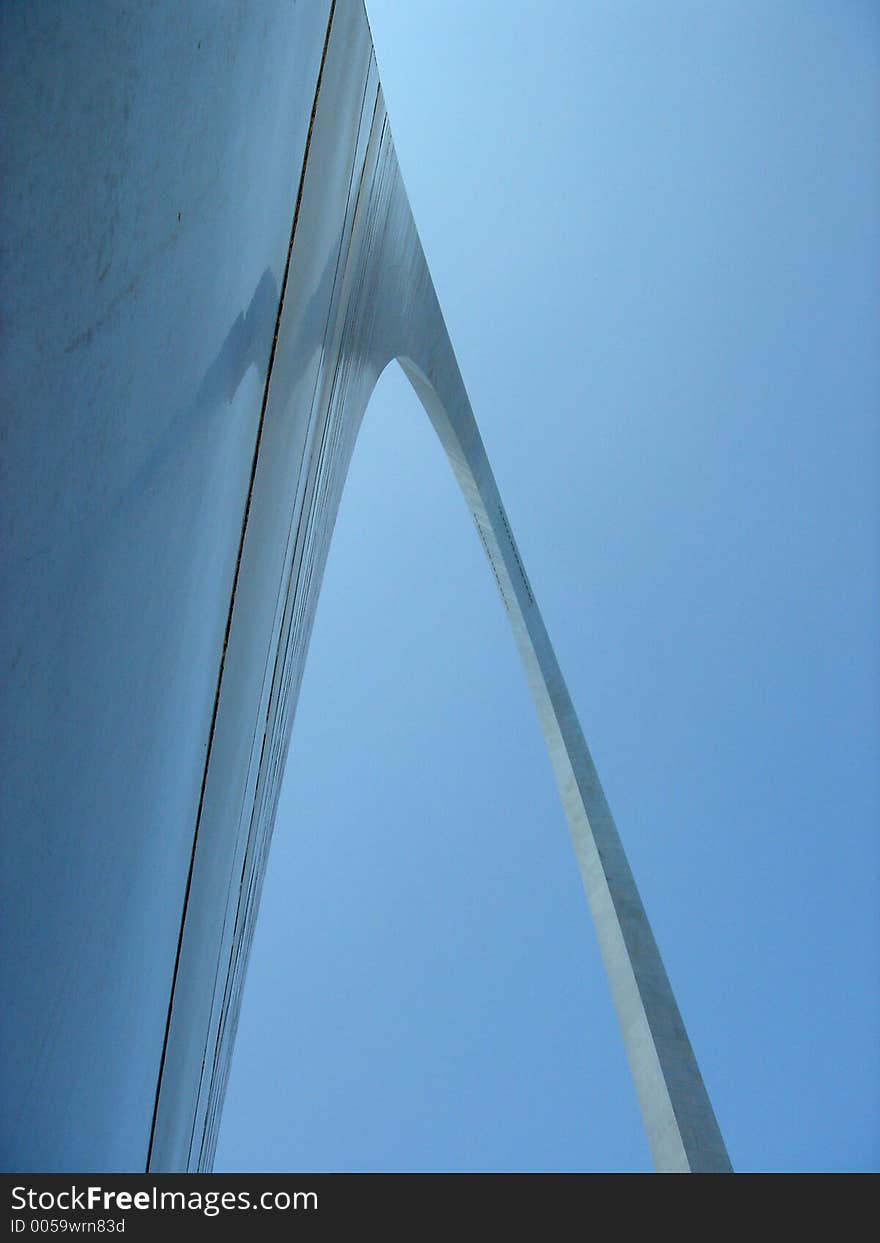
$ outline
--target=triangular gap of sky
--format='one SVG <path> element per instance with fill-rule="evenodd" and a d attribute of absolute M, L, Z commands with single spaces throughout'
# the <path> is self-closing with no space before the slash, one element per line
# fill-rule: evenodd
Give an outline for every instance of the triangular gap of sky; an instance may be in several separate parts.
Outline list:
<path fill-rule="evenodd" d="M 623 837 L 736 1168 L 761 1171 L 880 1168 L 880 614 L 880 126 L 880 10 L 869 4 L 674 4 L 481 0 L 481 4 L 369 0 L 368 10 L 401 168 L 448 326 L 518 543 Z M 647 1153 L 570 848 L 514 648 L 475 533 L 426 421 L 394 370 L 384 375 L 363 429 L 330 555 L 269 869 L 218 1154 L 219 1168 L 647 1168 Z M 333 870 L 347 862 L 374 906 L 370 917 L 336 906 L 330 928 L 310 916 L 357 887 Z M 326 1010 L 303 953 L 348 935 L 349 950 L 329 948 Z M 282 1028 L 282 1017 L 309 1027 L 317 1061 L 303 1055 L 305 1033 Z M 332 853 L 311 869 L 312 833 Z M 398 909 L 442 924 L 441 930 L 387 914 Z M 269 924 L 276 887 L 287 924 Z M 342 1014 L 348 997 L 373 1009 Z M 394 385 L 400 414 L 383 407 Z M 518 951 L 502 955 L 498 928 Z"/>
<path fill-rule="evenodd" d="M 286 771 L 222 1126 L 217 1168 L 271 1170 L 554 1170 L 648 1168 L 648 1153 L 562 811 L 507 620 L 476 533 L 434 431 L 398 365 L 392 364 L 379 380 L 361 431 L 332 542 Z"/>

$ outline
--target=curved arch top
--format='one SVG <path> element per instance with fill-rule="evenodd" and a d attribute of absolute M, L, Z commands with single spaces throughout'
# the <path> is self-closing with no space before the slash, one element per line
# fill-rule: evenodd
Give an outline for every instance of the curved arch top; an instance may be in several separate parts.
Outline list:
<path fill-rule="evenodd" d="M 283 111 L 297 118 L 272 157 L 295 172 L 262 203 L 243 202 L 242 181 L 212 182 L 178 168 L 172 173 L 189 194 L 173 228 L 190 208 L 203 214 L 200 231 L 144 245 L 136 202 L 152 160 L 120 153 L 120 219 L 147 257 L 146 268 L 105 299 L 105 242 L 96 242 L 90 269 L 55 276 L 71 309 L 84 287 L 95 315 L 56 355 L 41 409 L 48 419 L 62 389 L 79 386 L 122 446 L 111 463 L 100 439 L 86 449 L 75 476 L 108 479 L 105 491 L 79 497 L 62 455 L 46 464 L 49 486 L 69 501 L 48 512 L 39 484 L 12 500 L 22 512 L 8 578 L 25 602 L 35 600 L 30 562 L 41 539 L 51 549 L 62 609 L 76 599 L 71 635 L 36 626 L 24 607 L 4 623 L 4 643 L 25 655 L 7 681 L 13 711 L 28 724 L 3 751 L 15 821 L 30 847 L 13 844 L 12 936 L 26 940 L 35 918 L 45 924 L 24 967 L 10 971 L 7 993 L 21 1002 L 3 1034 L 15 1068 L 14 1101 L 2 1140 L 9 1167 L 210 1169 L 283 768 L 327 551 L 357 433 L 377 378 L 397 358 L 435 428 L 476 523 L 521 655 L 574 841 L 656 1166 L 666 1170 L 729 1170 L 727 1154 L 651 930 L 504 510 L 445 326 L 397 165 L 368 26 L 361 0 L 336 0 L 302 14 L 273 9 L 264 42 L 298 48 L 291 62 L 279 54 L 266 64 L 276 135 Z M 207 219 L 229 252 L 246 229 L 246 209 L 274 222 L 265 246 L 246 245 L 235 281 L 227 258 L 217 271 L 227 318 L 192 340 L 196 367 L 164 355 L 167 415 L 114 366 L 153 321 L 198 313 Z M 71 1117 L 54 1137 L 37 1129 L 56 1106 L 65 1066 L 78 1058 L 86 1088 L 97 1083 L 109 1047 L 117 1046 L 114 1086 L 91 1104 L 93 1138 L 78 1149 Z M 152 26 L 120 47 L 92 37 L 91 60 L 122 78 L 161 37 Z M 37 807 L 27 786 L 41 771 L 39 732 L 54 713 L 53 754 L 62 776 Z M 104 869 L 106 914 L 98 934 L 76 933 L 70 955 L 58 954 L 70 926 L 85 927 L 94 868 Z M 83 1017 L 99 998 L 66 993 L 62 970 L 74 979 L 103 971 L 104 1030 Z M 210 121 L 218 149 L 235 127 L 255 123 L 244 74 L 235 113 Z M 157 577 L 145 618 L 143 586 L 128 610 L 119 604 L 151 565 Z M 75 180 L 56 117 L 53 178 Z M 36 443 L 15 432 L 12 462 L 27 478 Z M 101 1132 L 129 1099 L 128 1137 Z M 45 856 L 55 851 L 62 859 L 45 894 Z M 73 511 L 85 545 L 61 534 Z M 52 1000 L 47 1010 L 33 994 L 34 971 Z M 33 207 L 24 188 L 16 204 L 22 222 Z M 83 1023 L 84 1044 L 58 1035 Z M 87 90 L 73 105 L 85 117 L 92 102 Z M 12 92 L 30 90 L 11 72 Z M 181 298 L 181 271 L 194 277 Z"/>

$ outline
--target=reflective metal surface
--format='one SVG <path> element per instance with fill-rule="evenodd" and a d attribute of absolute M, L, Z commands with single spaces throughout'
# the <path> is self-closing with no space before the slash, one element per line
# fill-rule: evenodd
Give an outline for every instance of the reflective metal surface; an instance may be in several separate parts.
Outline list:
<path fill-rule="evenodd" d="M 169 996 L 232 585 L 305 141 L 326 28 L 327 5 L 264 3 L 245 20 L 235 5 L 77 3 L 60 0 L 0 8 L 2 305 L 2 567 L 0 573 L 2 668 L 2 996 L 0 1164 L 5 1169 L 143 1169 L 146 1163 Z"/>
<path fill-rule="evenodd" d="M 246 966 L 294 710 L 332 528 L 360 423 L 380 371 L 397 358 L 426 408 L 470 506 L 525 664 L 582 869 L 656 1163 L 660 1169 L 729 1169 L 723 1143 L 631 875 L 498 495 L 431 283 L 396 162 L 365 14 L 356 0 L 333 4 L 259 9 L 262 20 L 166 28 L 158 17 L 95 10 L 94 27 L 62 6 L 4 18 L 4 91 L 22 126 L 4 157 L 15 192 L 4 204 L 4 375 L 9 376 L 4 494 L 11 537 L 4 563 L 4 777 L 6 939 L 22 951 L 5 969 L 4 1065 L 13 1100 L 1 1141 L 5 1167 L 210 1169 Z M 35 83 L 21 67 L 38 39 L 33 22 L 51 26 Z M 88 138 L 96 107 L 110 146 Z M 58 74 L 75 103 L 66 116 Z"/>

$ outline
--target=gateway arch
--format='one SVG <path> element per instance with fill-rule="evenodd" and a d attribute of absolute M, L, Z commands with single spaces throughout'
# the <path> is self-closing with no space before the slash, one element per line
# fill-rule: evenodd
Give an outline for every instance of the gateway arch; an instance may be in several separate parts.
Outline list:
<path fill-rule="evenodd" d="M 401 181 L 362 0 L 259 5 L 244 17 L 231 7 L 37 4 L 3 12 L 3 98 L 11 133 L 3 157 L 4 554 L 3 685 L 4 1114 L 0 1144 L 4 1169 L 210 1170 L 244 980 L 299 685 L 335 517 L 362 417 L 381 371 L 397 359 L 425 408 L 467 501 L 513 630 L 542 727 L 593 916 L 655 1164 L 659 1170 L 729 1171 L 727 1153 L 655 941 L 511 530 L 462 381 Z"/>

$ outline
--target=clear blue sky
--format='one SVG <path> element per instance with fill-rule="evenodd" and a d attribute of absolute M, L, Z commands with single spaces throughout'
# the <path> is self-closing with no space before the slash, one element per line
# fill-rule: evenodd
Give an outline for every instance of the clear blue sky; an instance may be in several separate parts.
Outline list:
<path fill-rule="evenodd" d="M 668 3 L 369 0 L 368 8 L 400 164 L 459 361 L 529 575 L 602 776 L 736 1167 L 747 1170 L 877 1169 L 880 1164 L 880 685 L 880 12 L 874 3 Z M 337 525 L 298 712 L 254 947 L 217 1158 L 217 1170 L 640 1170 L 650 1160 L 568 835 L 504 610 L 448 465 L 415 398 L 396 369 L 383 376 L 367 415 Z"/>

